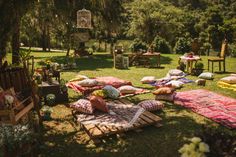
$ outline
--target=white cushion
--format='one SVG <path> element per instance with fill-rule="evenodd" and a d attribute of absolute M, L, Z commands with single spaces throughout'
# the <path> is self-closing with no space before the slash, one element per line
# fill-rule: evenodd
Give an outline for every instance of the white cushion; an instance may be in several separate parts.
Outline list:
<path fill-rule="evenodd" d="M 134 86 L 124 85 L 126 86 L 122 86 L 117 89 L 121 92 L 119 93 L 126 94 L 132 94 L 136 92 L 137 88 L 133 87 Z"/>
<path fill-rule="evenodd" d="M 146 76 L 142 78 L 141 81 L 143 83 L 152 83 L 156 81 L 155 77 L 153 76 Z"/>
<path fill-rule="evenodd" d="M 236 84 L 236 76 L 227 76 L 229 77 L 225 77 L 220 80 L 224 82 L 227 83 L 232 84 Z"/>
<path fill-rule="evenodd" d="M 205 73 L 201 73 L 198 77 L 202 79 L 206 79 L 209 80 L 214 78 L 214 74 L 209 72 L 203 72 Z"/>
<path fill-rule="evenodd" d="M 182 87 L 184 83 L 180 81 L 174 80 L 173 80 L 169 82 L 165 85 L 170 85 L 175 88 L 181 88 Z"/>
<path fill-rule="evenodd" d="M 173 69 L 171 70 L 167 73 L 171 76 L 183 76 L 184 74 L 184 72 L 178 69 Z"/>
<path fill-rule="evenodd" d="M 96 80 L 92 79 L 85 79 L 83 80 L 78 82 L 77 84 L 81 86 L 88 87 L 96 86 L 98 83 Z"/>

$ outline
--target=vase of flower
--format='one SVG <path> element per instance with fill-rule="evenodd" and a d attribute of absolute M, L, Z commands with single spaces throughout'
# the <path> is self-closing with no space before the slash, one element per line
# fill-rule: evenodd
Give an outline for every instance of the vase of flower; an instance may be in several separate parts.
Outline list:
<path fill-rule="evenodd" d="M 48 106 L 42 106 L 44 107 L 40 110 L 43 111 L 41 113 L 43 120 L 50 120 L 51 118 L 52 109 Z"/>

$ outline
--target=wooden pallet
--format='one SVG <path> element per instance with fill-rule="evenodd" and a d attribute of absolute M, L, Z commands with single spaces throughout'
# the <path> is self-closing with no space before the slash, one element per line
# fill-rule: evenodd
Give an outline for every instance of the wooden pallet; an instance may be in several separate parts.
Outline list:
<path fill-rule="evenodd" d="M 100 138 L 115 134 L 119 134 L 118 135 L 130 130 L 134 130 L 136 131 L 140 130 L 140 128 L 147 126 L 153 125 L 158 127 L 162 125 L 160 125 L 161 118 L 154 114 L 148 111 L 144 111 L 140 116 L 136 122 L 130 127 L 128 128 L 111 126 L 97 125 L 91 124 L 87 124 L 85 125 L 81 123 L 80 124 L 92 141 L 93 140 L 96 144 L 99 140 L 99 138 Z M 132 103 L 127 100 L 124 99 L 120 100 L 115 100 L 116 103 L 130 104 Z"/>

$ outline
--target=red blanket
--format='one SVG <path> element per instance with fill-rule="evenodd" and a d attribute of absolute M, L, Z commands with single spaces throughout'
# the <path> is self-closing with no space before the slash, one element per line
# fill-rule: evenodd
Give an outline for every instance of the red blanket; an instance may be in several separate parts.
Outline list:
<path fill-rule="evenodd" d="M 81 92 L 82 94 L 86 95 L 90 93 L 95 90 L 100 89 L 101 89 L 106 85 L 110 85 L 116 88 L 119 88 L 120 86 L 127 85 L 132 85 L 132 83 L 128 81 L 123 80 L 115 77 L 107 76 L 109 77 L 96 77 L 95 80 L 96 80 L 100 83 L 98 84 L 102 84 L 103 85 L 99 85 L 92 87 L 83 87 L 79 85 L 78 86 L 78 81 L 75 81 L 67 83 L 67 87 L 71 88 L 75 91 L 77 92 Z"/>
<path fill-rule="evenodd" d="M 213 92 L 206 90 L 198 89 L 200 90 L 195 90 L 180 92 L 177 93 L 175 97 L 175 104 L 177 104 L 185 107 L 190 109 L 195 112 L 212 120 L 228 127 L 234 129 L 236 129 L 236 99 L 231 98 L 217 94 Z"/>

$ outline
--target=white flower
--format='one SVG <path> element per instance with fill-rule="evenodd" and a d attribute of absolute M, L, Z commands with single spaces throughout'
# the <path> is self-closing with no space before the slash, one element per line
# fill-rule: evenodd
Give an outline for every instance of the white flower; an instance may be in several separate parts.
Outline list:
<path fill-rule="evenodd" d="M 188 153 L 184 153 L 180 156 L 183 157 L 189 157 L 189 154 Z"/>
<path fill-rule="evenodd" d="M 196 144 L 201 142 L 202 141 L 201 138 L 197 137 L 193 137 L 190 141 Z"/>
<path fill-rule="evenodd" d="M 14 100 L 14 97 L 10 95 L 5 95 L 5 103 L 10 105 L 13 104 Z"/>
<path fill-rule="evenodd" d="M 184 144 L 178 151 L 181 153 L 187 152 L 185 151 L 187 150 L 189 145 L 188 144 Z"/>
<path fill-rule="evenodd" d="M 199 143 L 199 151 L 202 152 L 210 152 L 210 151 L 209 147 L 206 143 L 203 142 Z"/>

